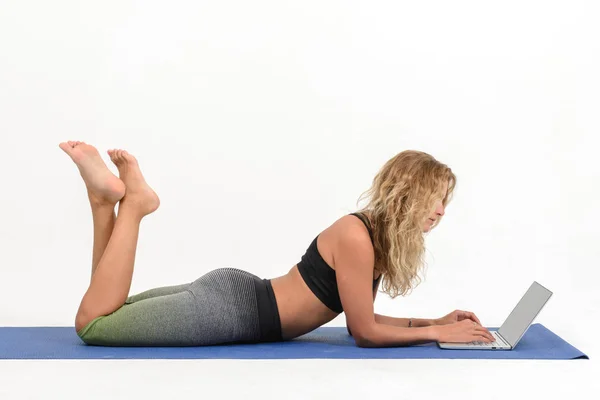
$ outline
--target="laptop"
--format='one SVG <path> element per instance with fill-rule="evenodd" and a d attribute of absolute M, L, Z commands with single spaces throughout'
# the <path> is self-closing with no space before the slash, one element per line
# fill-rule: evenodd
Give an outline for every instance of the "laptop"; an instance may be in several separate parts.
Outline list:
<path fill-rule="evenodd" d="M 553 293 L 535 281 L 534 281 L 502 325 L 497 331 L 489 331 L 494 337 L 496 341 L 490 343 L 478 341 L 466 343 L 458 343 L 438 342 L 438 346 L 443 349 L 484 350 L 510 350 L 514 349 L 526 331 L 549 299 Z"/>

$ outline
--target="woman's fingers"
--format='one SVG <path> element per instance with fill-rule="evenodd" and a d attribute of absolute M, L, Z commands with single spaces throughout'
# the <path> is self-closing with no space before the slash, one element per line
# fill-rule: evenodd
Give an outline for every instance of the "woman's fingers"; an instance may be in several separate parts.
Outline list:
<path fill-rule="evenodd" d="M 467 311 L 463 311 L 464 315 L 464 317 L 468 318 L 476 322 L 480 325 L 482 325 L 480 321 L 475 315 L 474 313 Z"/>
<path fill-rule="evenodd" d="M 488 341 L 494 341 L 494 340 L 489 338 L 488 336 L 483 334 L 478 334 L 480 335 L 476 335 L 479 340 L 484 339 Z"/>
<path fill-rule="evenodd" d="M 476 317 L 474 313 L 466 311 L 463 311 L 463 316 L 473 321 L 479 325 L 475 325 L 477 331 L 482 332 L 483 332 L 484 336 L 489 339 L 493 341 L 495 341 L 495 339 L 491 333 L 490 334 L 489 330 L 482 326 L 480 320 Z"/>
<path fill-rule="evenodd" d="M 479 334 L 481 334 L 487 338 L 493 341 L 495 341 L 495 339 L 491 333 L 485 328 L 479 325 L 475 326 L 475 331 Z"/>
<path fill-rule="evenodd" d="M 470 313 L 472 318 L 480 325 L 482 325 L 480 321 L 477 316 L 476 317 L 474 313 Z"/>

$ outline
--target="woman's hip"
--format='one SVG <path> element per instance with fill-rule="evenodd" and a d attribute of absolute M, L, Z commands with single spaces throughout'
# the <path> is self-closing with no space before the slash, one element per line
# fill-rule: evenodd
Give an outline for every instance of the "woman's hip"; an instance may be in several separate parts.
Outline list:
<path fill-rule="evenodd" d="M 256 341 L 261 342 L 282 341 L 281 324 L 276 301 L 270 280 L 261 278 L 247 271 L 229 267 L 212 270 L 191 283 L 189 291 L 193 293 L 199 305 L 203 305 L 203 310 L 207 306 L 211 307 L 214 312 L 232 316 L 239 322 L 234 329 L 240 329 L 240 331 L 256 330 L 261 333 Z"/>

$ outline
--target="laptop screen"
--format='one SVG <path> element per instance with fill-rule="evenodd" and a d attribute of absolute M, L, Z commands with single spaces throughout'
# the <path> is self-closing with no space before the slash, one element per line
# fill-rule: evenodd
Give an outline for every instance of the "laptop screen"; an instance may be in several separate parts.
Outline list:
<path fill-rule="evenodd" d="M 498 331 L 509 344 L 514 347 L 520 339 L 553 293 L 534 281 L 530 287 L 499 329 Z"/>

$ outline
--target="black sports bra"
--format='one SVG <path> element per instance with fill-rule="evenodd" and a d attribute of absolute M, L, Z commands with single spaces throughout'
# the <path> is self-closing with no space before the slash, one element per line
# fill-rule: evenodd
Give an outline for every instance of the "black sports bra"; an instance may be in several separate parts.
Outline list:
<path fill-rule="evenodd" d="M 301 257 L 301 261 L 297 265 L 299 272 L 306 283 L 319 300 L 334 312 L 341 313 L 343 309 L 339 295 L 336 278 L 336 271 L 328 265 L 319 253 L 317 246 L 317 239 L 319 235 L 317 235 L 308 248 L 305 254 Z M 361 219 L 368 229 L 371 240 L 373 243 L 373 236 L 371 227 L 366 218 L 361 213 L 352 213 L 348 215 L 354 215 Z M 377 279 L 373 281 L 373 289 L 377 288 L 381 279 L 381 275 Z"/>

